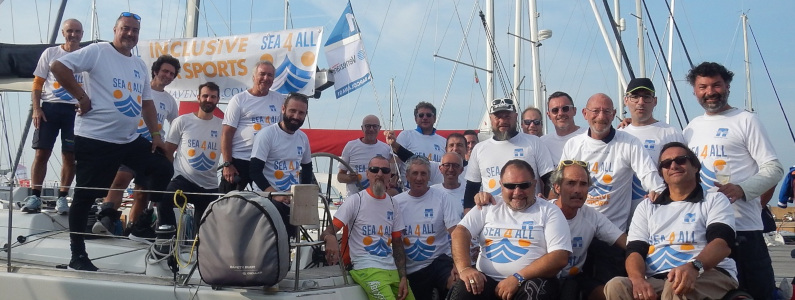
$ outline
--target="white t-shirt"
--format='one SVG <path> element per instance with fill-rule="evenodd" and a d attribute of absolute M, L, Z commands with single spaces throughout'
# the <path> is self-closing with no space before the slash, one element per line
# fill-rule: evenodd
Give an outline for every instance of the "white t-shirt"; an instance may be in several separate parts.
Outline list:
<path fill-rule="evenodd" d="M 445 154 L 446 144 L 446 139 L 438 134 L 434 133 L 430 135 L 425 135 L 415 130 L 404 130 L 396 137 L 396 142 L 416 155 L 420 155 L 426 157 L 430 161 L 441 162 L 441 157 Z"/>
<path fill-rule="evenodd" d="M 580 128 L 571 133 L 564 136 L 558 136 L 555 132 L 545 135 L 540 138 L 542 142 L 548 149 L 553 160 L 553 165 L 557 166 L 561 160 L 564 144 L 571 138 L 577 135 L 587 132 L 588 127 L 580 127 Z"/>
<path fill-rule="evenodd" d="M 349 195 L 333 216 L 350 229 L 348 238 L 349 252 L 354 269 L 376 268 L 390 270 L 395 270 L 396 268 L 392 254 L 392 233 L 401 231 L 404 227 L 403 219 L 397 205 L 389 195 L 382 199 L 375 198 L 368 190 Z"/>
<path fill-rule="evenodd" d="M 174 161 L 174 173 L 181 176 L 203 188 L 210 189 L 218 187 L 218 180 L 216 170 L 220 156 L 221 119 L 215 116 L 210 120 L 202 120 L 193 113 L 189 113 L 178 117 L 171 123 L 168 134 L 165 138 L 166 142 L 178 145 Z"/>
<path fill-rule="evenodd" d="M 719 115 L 703 115 L 693 119 L 683 131 L 684 137 L 688 142 L 688 146 L 695 152 L 702 164 L 701 173 L 701 179 L 702 187 L 706 190 L 714 187 L 716 167 L 727 166 L 731 171 L 731 183 L 740 183 L 759 172 L 759 166 L 767 162 L 777 159 L 775 151 L 763 127 L 755 115 L 746 111 L 734 108 Z M 733 204 L 737 230 L 742 231 L 762 230 L 760 198 L 751 199 L 739 199 Z"/>
<path fill-rule="evenodd" d="M 140 58 L 134 55 L 129 57 L 121 54 L 108 43 L 96 43 L 65 55 L 57 60 L 76 73 L 85 71 L 87 93 L 91 101 L 92 110 L 76 117 L 75 126 L 75 135 L 117 144 L 125 144 L 135 140 L 138 136 L 136 131 L 138 123 L 141 117 L 142 101 L 152 101 L 148 67 Z"/>
<path fill-rule="evenodd" d="M 456 226 L 461 221 L 460 214 L 454 209 L 453 200 L 448 197 L 447 193 L 434 189 L 429 189 L 424 195 L 417 197 L 409 195 L 407 191 L 395 196 L 394 200 L 401 212 L 406 232 L 404 236 L 404 245 L 407 259 L 406 264 L 407 273 L 411 274 L 429 265 L 441 254 L 446 254 L 451 257 L 450 240 L 448 229 Z"/>
<path fill-rule="evenodd" d="M 715 223 L 722 223 L 734 228 L 735 222 L 729 200 L 721 193 L 705 192 L 703 200 L 696 203 L 685 201 L 675 201 L 664 205 L 654 204 L 650 201 L 644 201 L 638 205 L 629 230 L 628 241 L 640 241 L 647 242 L 650 246 L 648 255 L 646 259 L 646 272 L 647 276 L 663 273 L 688 262 L 700 253 L 707 244 L 706 232 L 708 225 Z M 722 260 L 717 266 L 727 270 L 736 280 L 737 269 L 734 261 L 727 257 Z"/>
<path fill-rule="evenodd" d="M 644 190 L 662 191 L 665 187 L 662 178 L 658 175 L 656 167 L 650 156 L 643 148 L 642 144 L 633 136 L 621 131 L 616 131 L 614 138 L 607 143 L 590 137 L 587 132 L 572 138 L 566 143 L 561 159 L 565 160 L 569 159 L 588 162 L 593 183 L 589 189 L 586 205 L 590 206 L 602 213 L 624 232 L 626 230 L 630 211 L 632 193 L 632 177 L 635 173 L 641 180 Z"/>
<path fill-rule="evenodd" d="M 278 191 L 288 191 L 293 184 L 299 184 L 299 179 L 300 165 L 310 163 L 311 161 L 311 152 L 308 137 L 300 130 L 295 131 L 293 134 L 289 134 L 280 128 L 278 123 L 268 126 L 255 136 L 251 158 L 257 158 L 265 162 L 263 172 L 265 177 L 272 186 Z"/>
<path fill-rule="evenodd" d="M 230 100 L 224 115 L 223 125 L 227 125 L 237 128 L 232 138 L 232 157 L 238 159 L 249 160 L 251 156 L 252 146 L 256 134 L 262 129 L 274 124 L 278 124 L 281 120 L 281 108 L 284 102 L 285 96 L 273 90 L 269 91 L 267 95 L 260 97 L 254 96 L 246 90 L 233 96 Z"/>
<path fill-rule="evenodd" d="M 588 249 L 594 237 L 612 246 L 623 232 L 602 214 L 587 206 L 583 206 L 578 211 L 575 217 L 571 219 L 567 219 L 571 235 L 572 253 L 569 257 L 569 261 L 566 267 L 559 273 L 559 277 L 562 278 L 575 275 L 581 272 L 584 263 L 587 256 Z M 555 203 L 558 199 L 551 199 L 550 203 Z"/>
<path fill-rule="evenodd" d="M 378 141 L 374 144 L 366 144 L 360 139 L 356 139 L 348 142 L 343 149 L 341 159 L 349 164 L 353 171 L 359 174 L 359 179 L 363 188 L 369 187 L 369 181 L 366 176 L 369 161 L 376 156 L 381 156 L 390 160 L 391 162 L 392 151 L 391 147 L 384 142 Z M 353 194 L 360 191 L 355 183 L 346 183 L 347 195 Z M 339 169 L 342 170 L 348 170 L 343 164 L 339 164 Z"/>
<path fill-rule="evenodd" d="M 572 251 L 571 244 L 571 237 L 566 220 L 559 208 L 547 201 L 537 199 L 534 204 L 522 211 L 514 211 L 505 203 L 500 195 L 495 197 L 498 204 L 485 206 L 481 209 L 472 209 L 462 220 L 459 225 L 465 226 L 473 237 L 477 237 L 481 249 L 476 266 L 479 271 L 496 280 L 502 280 L 510 276 L 544 255 L 553 251 L 560 250 Z"/>
<path fill-rule="evenodd" d="M 554 171 L 555 167 L 552 162 L 549 152 L 538 137 L 528 134 L 520 133 L 507 141 L 497 141 L 492 138 L 476 144 L 472 151 L 468 164 L 468 168 L 465 177 L 466 181 L 478 182 L 482 184 L 482 191 L 490 193 L 495 196 L 501 194 L 500 177 L 500 173 L 502 168 L 509 160 L 520 159 L 527 161 L 533 169 L 535 175 L 535 179 L 539 180 L 542 175 Z M 541 192 L 541 184 L 537 181 L 536 188 L 536 192 Z"/>
<path fill-rule="evenodd" d="M 157 113 L 158 130 L 160 131 L 161 137 L 165 136 L 164 124 L 167 119 L 170 125 L 178 115 L 178 104 L 172 95 L 164 91 L 163 92 L 152 90 L 152 97 Z M 150 141 L 152 140 L 151 134 L 146 125 L 143 119 L 141 119 L 138 124 L 137 132 L 143 137 Z"/>
<path fill-rule="evenodd" d="M 76 104 L 79 102 L 60 85 L 50 71 L 50 66 L 53 61 L 69 53 L 60 46 L 46 48 L 39 59 L 36 68 L 32 74 L 45 79 L 44 85 L 42 89 L 41 100 L 44 102 L 57 103 Z M 82 86 L 84 81 L 82 72 L 75 72 L 74 77 L 77 82 Z"/>
<path fill-rule="evenodd" d="M 672 142 L 678 142 L 685 143 L 684 138 L 681 131 L 661 121 L 652 124 L 641 126 L 636 126 L 631 124 L 619 130 L 628 133 L 637 138 L 642 144 L 645 150 L 650 154 L 651 158 L 655 165 L 659 163 L 660 152 L 665 144 Z M 643 200 L 648 192 L 644 190 L 638 176 L 633 176 L 632 198 L 633 202 L 633 206 L 636 206 L 637 202 Z"/>
<path fill-rule="evenodd" d="M 434 184 L 429 188 L 447 193 L 453 207 L 455 211 L 459 214 L 462 219 L 463 217 L 463 204 L 464 200 L 465 184 L 460 184 L 458 188 L 454 189 L 448 189 L 443 186 L 440 182 L 439 184 Z"/>

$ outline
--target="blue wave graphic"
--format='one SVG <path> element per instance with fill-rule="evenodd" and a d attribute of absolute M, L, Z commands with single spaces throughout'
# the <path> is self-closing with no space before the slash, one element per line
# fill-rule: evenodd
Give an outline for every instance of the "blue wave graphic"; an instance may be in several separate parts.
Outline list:
<path fill-rule="evenodd" d="M 647 193 L 643 188 L 642 184 L 639 179 L 636 175 L 633 175 L 632 192 L 632 199 L 640 199 L 644 198 Z"/>
<path fill-rule="evenodd" d="M 379 238 L 378 241 L 368 246 L 363 247 L 369 254 L 381 257 L 385 257 L 389 255 L 391 255 L 392 251 L 391 249 L 384 239 Z"/>
<path fill-rule="evenodd" d="M 293 174 L 294 173 L 285 173 L 289 175 L 288 176 L 281 180 L 276 181 L 275 184 L 278 190 L 283 191 L 289 190 L 292 185 L 297 184 L 298 184 L 298 180 L 297 179 Z"/>
<path fill-rule="evenodd" d="M 145 127 L 139 127 L 136 131 L 140 136 L 146 139 L 151 142 L 152 141 L 152 137 L 150 132 L 149 132 L 148 128 L 144 126 Z"/>
<path fill-rule="evenodd" d="M 302 89 L 311 81 L 313 72 L 300 69 L 300 68 L 290 61 L 288 56 L 283 63 L 276 70 L 276 81 L 284 83 L 276 90 L 279 92 L 285 94 L 292 92 L 296 92 Z"/>
<path fill-rule="evenodd" d="M 518 246 L 512 244 L 509 239 L 504 238 L 497 242 L 492 244 L 485 247 L 485 251 L 487 258 L 494 262 L 499 263 L 509 263 L 517 260 L 526 254 L 529 250 L 529 249 Z"/>
<path fill-rule="evenodd" d="M 199 156 L 189 159 L 188 160 L 188 164 L 189 162 L 190 166 L 199 171 L 205 171 L 209 170 L 215 165 L 215 161 L 206 156 L 204 152 L 201 152 Z"/>
<path fill-rule="evenodd" d="M 131 117 L 138 117 L 140 114 L 142 109 L 140 104 L 135 101 L 130 95 L 126 99 L 114 102 L 117 109 L 126 116 Z"/>
<path fill-rule="evenodd" d="M 494 196 L 501 195 L 501 187 L 496 187 L 498 188 L 491 192 L 489 193 Z"/>
<path fill-rule="evenodd" d="M 418 239 L 408 248 L 406 250 L 406 256 L 415 261 L 424 261 L 432 256 L 437 246 L 432 245 L 428 245 L 422 242 Z"/>
<path fill-rule="evenodd" d="M 61 87 L 61 88 L 56 89 L 53 91 L 53 95 L 54 95 L 62 100 L 64 100 L 69 101 L 74 99 L 71 94 L 68 93 L 65 88 Z"/>
<path fill-rule="evenodd" d="M 707 190 L 714 187 L 714 182 L 718 181 L 716 177 L 716 175 L 714 171 L 710 170 L 710 168 L 702 163 L 702 166 L 700 174 L 701 183 L 703 190 Z"/>
<path fill-rule="evenodd" d="M 598 182 L 594 182 L 594 183 L 590 189 L 588 194 L 595 197 L 598 196 L 607 195 L 612 189 L 612 185 L 603 184 Z"/>
<path fill-rule="evenodd" d="M 671 246 L 667 247 L 664 247 L 660 250 L 654 252 L 651 256 L 647 257 L 646 262 L 650 269 L 656 272 L 667 270 L 674 268 L 683 264 L 689 261 L 693 256 L 693 255 L 686 253 L 679 252 L 675 250 Z"/>

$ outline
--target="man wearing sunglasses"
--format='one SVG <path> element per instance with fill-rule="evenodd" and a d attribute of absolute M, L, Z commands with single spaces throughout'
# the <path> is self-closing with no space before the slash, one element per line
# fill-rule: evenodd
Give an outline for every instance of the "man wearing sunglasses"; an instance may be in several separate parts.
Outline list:
<path fill-rule="evenodd" d="M 571 238 L 566 220 L 560 209 L 548 201 L 535 199 L 535 186 L 537 180 L 532 167 L 525 160 L 515 159 L 507 162 L 500 170 L 500 183 L 502 187 L 500 195 L 495 196 L 498 204 L 484 207 L 480 210 L 474 210 L 468 213 L 452 233 L 452 247 L 454 263 L 459 276 L 450 294 L 452 299 L 558 299 L 560 287 L 557 278 L 558 273 L 566 266 L 572 249 Z M 470 243 L 473 237 L 477 238 L 481 251 L 474 268 L 470 260 Z"/>
<path fill-rule="evenodd" d="M 542 137 L 544 135 L 543 130 L 542 116 L 541 111 L 534 107 L 528 107 L 522 112 L 521 127 L 524 133 L 534 135 L 538 137 Z"/>
<path fill-rule="evenodd" d="M 343 149 L 341 159 L 347 163 L 354 170 L 349 170 L 342 164 L 339 165 L 339 171 L 337 175 L 338 182 L 346 184 L 347 192 L 347 196 L 360 191 L 357 181 L 363 190 L 369 186 L 369 180 L 364 176 L 370 159 L 376 156 L 381 156 L 391 160 L 392 154 L 392 149 L 385 143 L 377 140 L 378 135 L 381 128 L 380 121 L 375 115 L 369 115 L 363 118 L 361 128 L 363 133 L 363 137 L 348 142 Z"/>
<path fill-rule="evenodd" d="M 631 223 L 627 244 L 626 269 L 628 277 L 617 277 L 608 282 L 604 290 L 608 299 L 721 299 L 728 291 L 737 288 L 737 268 L 734 260 L 729 257 L 735 240 L 735 212 L 726 196 L 721 193 L 705 191 L 700 184 L 701 178 L 699 171 L 702 167 L 695 153 L 682 143 L 673 142 L 663 146 L 658 171 L 664 179 L 667 187 L 653 202 L 645 201 L 639 204 Z"/>
<path fill-rule="evenodd" d="M 704 189 L 714 189 L 726 195 L 733 205 L 736 213 L 736 225 L 738 246 L 733 249 L 732 256 L 737 262 L 740 287 L 747 290 L 756 299 L 771 299 L 774 288 L 774 276 L 771 261 L 763 235 L 760 196 L 772 187 L 782 178 L 784 171 L 764 128 L 755 114 L 728 105 L 730 84 L 734 74 L 721 65 L 713 62 L 705 62 L 690 70 L 687 76 L 697 101 L 704 108 L 705 114 L 692 120 L 682 132 L 688 145 L 697 154 L 702 166 L 701 171 L 701 183 Z M 718 174 L 725 181 L 721 183 Z"/>
<path fill-rule="evenodd" d="M 548 110 L 547 115 L 555 129 L 554 133 L 547 134 L 541 137 L 541 141 L 548 149 L 552 158 L 552 163 L 554 164 L 560 161 L 564 145 L 570 138 L 583 133 L 588 129 L 585 127 L 580 127 L 575 124 L 574 117 L 576 114 L 576 108 L 571 97 L 565 92 L 558 91 L 551 94 L 548 99 L 547 104 Z"/>
<path fill-rule="evenodd" d="M 415 120 L 417 127 L 413 130 L 403 130 L 397 137 L 396 141 L 405 148 L 417 155 L 421 155 L 425 157 L 430 161 L 440 162 L 443 154 L 446 152 L 444 148 L 445 142 L 445 138 L 437 134 L 434 125 L 436 121 L 436 108 L 430 103 L 422 101 L 415 106 L 414 113 Z"/>
<path fill-rule="evenodd" d="M 121 163 L 130 167 L 137 173 L 149 177 L 148 187 L 153 190 L 164 191 L 173 174 L 172 164 L 165 156 L 165 147 L 159 130 L 155 106 L 152 97 L 148 67 L 140 58 L 131 53 L 138 41 L 141 17 L 136 14 L 125 12 L 120 15 L 115 23 L 113 42 L 93 44 L 64 56 L 51 64 L 51 71 L 60 84 L 78 100 L 78 116 L 75 123 L 76 188 L 69 215 L 69 221 L 72 258 L 68 267 L 79 270 L 96 271 L 97 267 L 93 265 L 87 254 L 83 234 L 94 199 L 104 197 Z M 147 126 L 152 137 L 151 143 L 139 135 L 136 129 L 141 118 Z M 86 85 L 87 91 L 74 79 L 74 73 L 86 72 L 91 83 Z M 153 193 L 151 201 L 158 202 L 168 197 L 163 193 Z"/>

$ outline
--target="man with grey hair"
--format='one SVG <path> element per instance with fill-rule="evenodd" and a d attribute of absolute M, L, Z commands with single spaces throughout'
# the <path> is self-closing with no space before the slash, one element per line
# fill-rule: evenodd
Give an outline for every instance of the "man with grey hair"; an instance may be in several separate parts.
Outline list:
<path fill-rule="evenodd" d="M 396 203 L 401 213 L 406 231 L 404 242 L 408 259 L 406 264 L 409 282 L 412 291 L 417 299 L 432 299 L 433 290 L 437 290 L 439 296 L 446 295 L 453 282 L 452 268 L 453 264 L 451 256 L 449 235 L 461 219 L 460 214 L 454 208 L 454 201 L 450 199 L 447 193 L 436 189 L 430 189 L 428 185 L 430 173 L 430 162 L 423 156 L 415 155 L 407 160 L 407 175 L 409 190 L 394 197 Z"/>
<path fill-rule="evenodd" d="M 344 147 L 340 158 L 347 163 L 353 169 L 348 169 L 342 164 L 339 165 L 339 171 L 337 175 L 337 180 L 341 183 L 346 183 L 347 195 L 354 194 L 360 190 L 356 183 L 358 182 L 362 189 L 366 189 L 370 183 L 366 176 L 367 166 L 369 160 L 376 156 L 381 156 L 388 159 L 392 158 L 392 149 L 385 143 L 378 140 L 377 139 L 381 126 L 380 121 L 376 115 L 367 115 L 362 121 L 361 128 L 364 136 L 350 141 Z"/>
<path fill-rule="evenodd" d="M 275 67 L 271 61 L 258 61 L 254 68 L 253 87 L 233 96 L 230 100 L 225 112 L 221 136 L 221 152 L 223 159 L 223 175 L 218 189 L 223 193 L 235 190 L 242 190 L 252 182 L 249 169 L 254 137 L 260 130 L 271 125 L 279 123 L 282 117 L 280 108 L 286 96 L 271 90 L 275 76 Z"/>

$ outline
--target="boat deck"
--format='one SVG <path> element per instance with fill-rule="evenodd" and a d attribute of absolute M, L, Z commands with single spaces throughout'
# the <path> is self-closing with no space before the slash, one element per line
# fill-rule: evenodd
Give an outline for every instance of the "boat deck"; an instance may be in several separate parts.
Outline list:
<path fill-rule="evenodd" d="M 795 245 L 784 245 L 778 246 L 768 247 L 771 258 L 775 276 L 776 276 L 777 282 L 780 282 L 782 278 L 786 278 L 790 281 L 795 275 L 795 259 L 791 256 L 795 250 Z"/>

